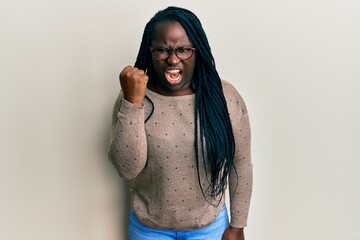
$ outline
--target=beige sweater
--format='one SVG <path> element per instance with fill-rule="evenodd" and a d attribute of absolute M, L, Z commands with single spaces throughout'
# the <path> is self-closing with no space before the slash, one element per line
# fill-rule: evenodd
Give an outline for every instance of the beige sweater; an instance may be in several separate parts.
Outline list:
<path fill-rule="evenodd" d="M 146 117 L 150 114 L 152 106 L 146 99 L 143 107 L 136 106 L 123 99 L 121 92 L 114 106 L 112 132 L 109 150 L 109 156 L 121 177 L 131 181 L 131 206 L 137 216 L 142 223 L 150 227 L 163 229 L 182 230 L 197 229 L 209 225 L 218 215 L 224 202 L 224 197 L 219 206 L 215 207 L 208 203 L 201 191 L 198 180 L 195 160 L 194 141 L 194 108 L 195 94 L 182 96 L 163 96 L 147 89 L 147 96 L 154 102 L 154 112 L 150 119 L 144 124 Z M 238 180 L 234 171 L 230 171 L 229 178 L 230 205 L 231 219 L 230 225 L 234 227 L 245 227 L 247 223 L 248 213 L 252 189 L 252 170 L 250 140 L 250 128 L 247 110 L 243 99 L 230 83 L 223 81 L 223 87 L 234 132 L 236 148 L 234 162 L 237 172 Z M 204 169 L 200 169 L 203 189 L 209 186 L 205 176 Z"/>

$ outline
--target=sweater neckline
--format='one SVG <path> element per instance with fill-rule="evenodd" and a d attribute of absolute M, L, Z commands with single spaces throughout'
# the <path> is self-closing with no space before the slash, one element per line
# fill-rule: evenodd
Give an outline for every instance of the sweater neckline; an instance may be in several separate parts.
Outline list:
<path fill-rule="evenodd" d="M 150 97 L 150 96 L 153 97 L 161 99 L 172 100 L 184 100 L 191 99 L 191 100 L 195 98 L 195 93 L 189 95 L 175 96 L 168 96 L 162 95 L 147 88 L 146 95 Z"/>

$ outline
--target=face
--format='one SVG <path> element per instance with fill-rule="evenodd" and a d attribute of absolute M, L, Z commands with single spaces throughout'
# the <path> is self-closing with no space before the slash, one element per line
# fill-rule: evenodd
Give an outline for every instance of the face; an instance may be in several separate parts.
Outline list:
<path fill-rule="evenodd" d="M 191 86 L 191 79 L 192 79 L 195 66 L 195 61 L 196 57 L 194 52 L 191 58 L 184 60 L 179 59 L 174 52 L 167 59 L 162 61 L 158 60 L 152 55 L 153 68 L 156 75 L 156 80 L 152 82 L 149 88 L 152 88 L 162 95 L 175 96 L 187 95 L 193 93 Z M 150 47 L 153 49 L 163 48 L 170 49 L 174 49 L 186 47 L 194 47 L 188 37 L 184 28 L 177 22 L 163 22 L 157 24 L 155 27 L 155 36 Z"/>

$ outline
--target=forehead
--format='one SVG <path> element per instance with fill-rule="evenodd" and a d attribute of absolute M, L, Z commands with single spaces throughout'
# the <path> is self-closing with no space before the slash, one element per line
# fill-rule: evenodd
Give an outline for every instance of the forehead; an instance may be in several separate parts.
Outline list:
<path fill-rule="evenodd" d="M 179 22 L 175 21 L 167 21 L 165 22 L 160 22 L 155 25 L 154 29 L 154 33 L 152 41 L 152 44 L 161 45 L 180 45 L 178 44 L 187 45 L 191 45 L 191 42 L 185 30 L 181 24 Z"/>

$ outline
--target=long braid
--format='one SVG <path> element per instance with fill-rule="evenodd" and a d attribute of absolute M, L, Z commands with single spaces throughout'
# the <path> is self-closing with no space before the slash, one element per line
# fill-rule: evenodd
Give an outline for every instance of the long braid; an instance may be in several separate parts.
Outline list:
<path fill-rule="evenodd" d="M 205 198 L 212 204 L 215 199 L 220 196 L 220 201 L 224 193 L 230 168 L 233 166 L 233 160 L 235 152 L 235 142 L 225 97 L 223 91 L 221 81 L 215 66 L 215 62 L 204 30 L 198 18 L 190 11 L 182 8 L 174 7 L 169 7 L 164 10 L 160 11 L 147 23 L 145 27 L 141 44 L 135 64 L 136 67 L 147 71 L 150 81 L 155 81 L 154 72 L 152 66 L 152 59 L 150 49 L 150 44 L 154 37 L 155 27 L 158 23 L 162 22 L 177 21 L 183 26 L 193 44 L 196 49 L 196 62 L 192 82 L 195 93 L 195 99 L 194 114 L 195 122 L 194 127 L 195 135 L 194 144 L 199 185 Z M 202 184 L 204 180 L 200 178 L 200 174 L 201 164 L 204 167 L 206 180 L 209 184 L 208 188 L 204 189 Z"/>

